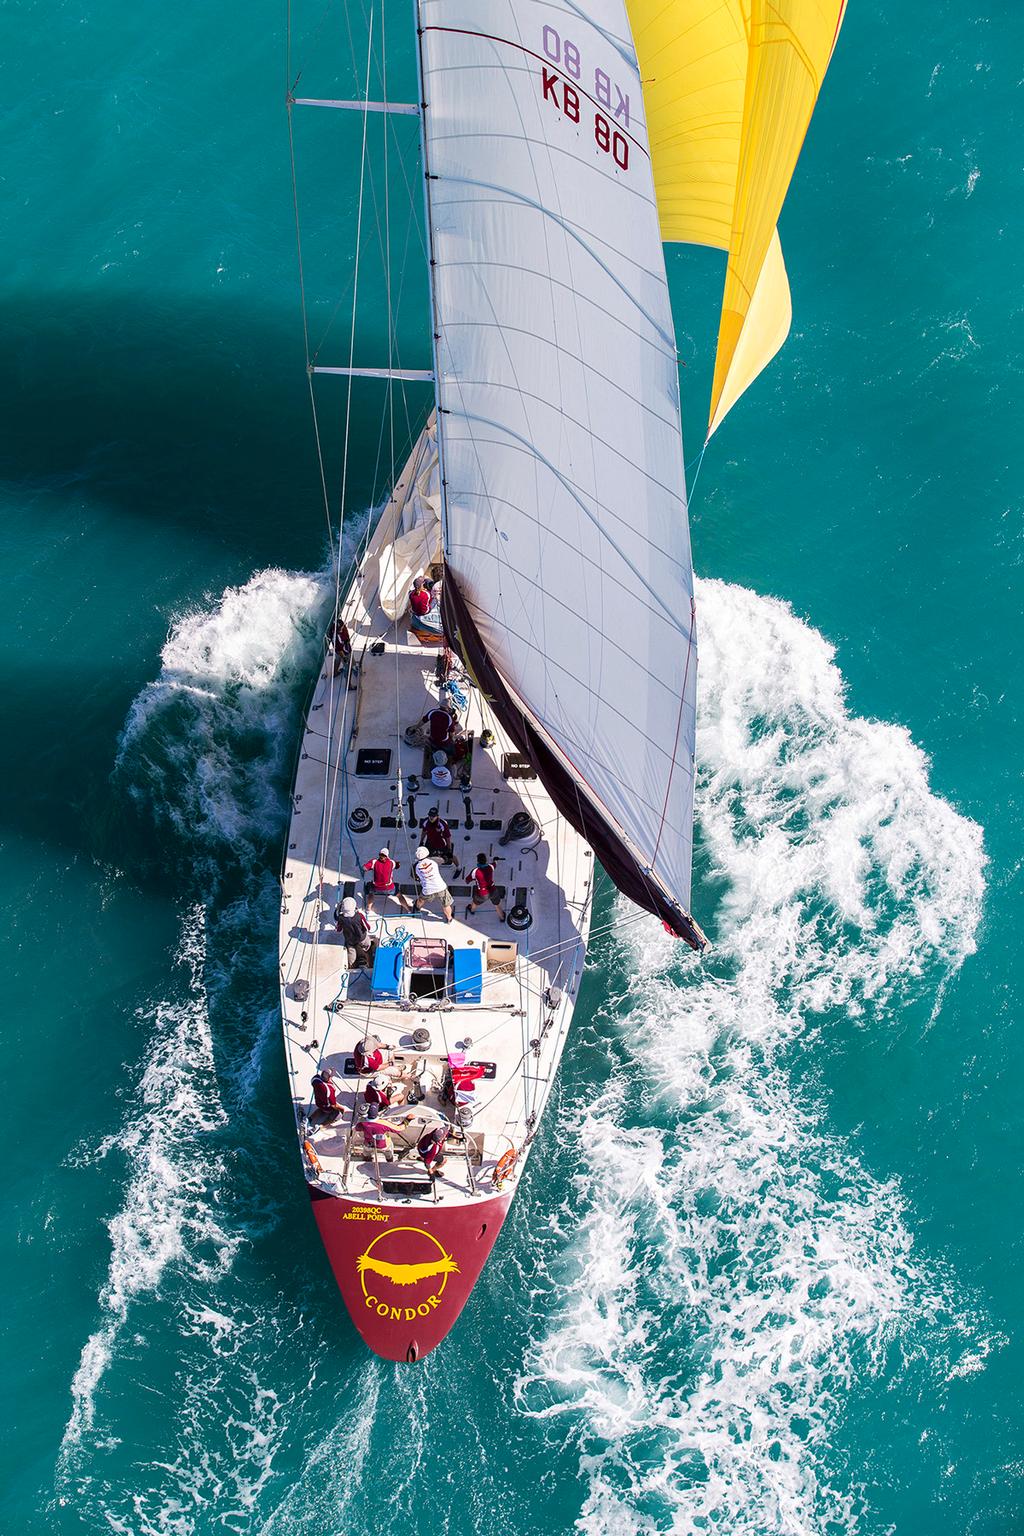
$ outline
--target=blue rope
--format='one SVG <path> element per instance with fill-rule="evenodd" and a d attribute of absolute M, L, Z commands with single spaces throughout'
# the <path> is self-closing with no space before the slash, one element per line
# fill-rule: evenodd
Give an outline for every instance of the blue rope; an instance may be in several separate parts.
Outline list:
<path fill-rule="evenodd" d="M 688 491 L 688 502 L 692 502 L 700 472 L 710 439 L 707 439 L 704 444 L 697 460 L 697 467 Z"/>
<path fill-rule="evenodd" d="M 386 937 L 378 937 L 378 947 L 387 948 L 401 948 L 414 937 L 412 933 L 403 926 L 398 927 L 392 935 L 388 935 L 386 920 L 381 917 L 381 933 Z"/>
<path fill-rule="evenodd" d="M 449 681 L 445 686 L 449 696 L 454 702 L 460 711 L 465 711 L 467 707 L 468 701 L 467 695 L 457 683 L 453 681 Z"/>

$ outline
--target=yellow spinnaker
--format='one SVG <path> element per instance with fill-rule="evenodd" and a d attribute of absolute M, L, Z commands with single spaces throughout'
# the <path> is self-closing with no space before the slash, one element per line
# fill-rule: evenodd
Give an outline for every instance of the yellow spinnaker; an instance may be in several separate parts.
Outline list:
<path fill-rule="evenodd" d="M 788 332 L 791 316 L 789 289 L 776 224 L 845 9 L 845 0 L 626 0 L 642 77 L 644 100 L 663 239 L 709 245 L 729 252 L 708 431 L 709 437 L 738 398 L 779 349 Z"/>

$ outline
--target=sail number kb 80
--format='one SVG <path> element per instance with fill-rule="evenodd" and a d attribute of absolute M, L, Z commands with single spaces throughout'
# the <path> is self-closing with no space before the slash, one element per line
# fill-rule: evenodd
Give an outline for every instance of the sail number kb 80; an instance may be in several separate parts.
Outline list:
<path fill-rule="evenodd" d="M 542 68 L 542 97 L 575 124 L 580 124 L 583 110 L 581 99 L 584 64 L 579 47 L 570 39 L 561 37 L 555 28 L 545 24 L 542 36 L 542 46 L 545 55 L 558 69 Z M 594 138 L 598 149 L 611 155 L 616 165 L 625 172 L 629 164 L 629 139 L 614 125 L 618 120 L 628 129 L 630 118 L 629 96 L 621 91 L 604 69 L 596 66 L 593 71 L 593 97 L 599 105 L 593 116 Z M 573 82 L 581 82 L 581 90 L 577 90 Z M 590 85 L 590 71 L 586 82 Z"/>

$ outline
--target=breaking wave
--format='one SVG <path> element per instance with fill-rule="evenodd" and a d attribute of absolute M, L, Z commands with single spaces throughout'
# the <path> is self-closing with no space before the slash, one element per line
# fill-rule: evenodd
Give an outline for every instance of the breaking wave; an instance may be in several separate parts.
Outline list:
<path fill-rule="evenodd" d="M 274 958 L 266 943 L 278 910 L 278 883 L 264 856 L 284 827 L 285 784 L 298 697 L 315 657 L 327 584 L 321 576 L 268 570 L 176 620 L 163 649 L 160 676 L 136 698 L 121 735 L 115 778 L 160 829 L 170 861 L 191 869 L 194 899 L 183 912 L 168 993 L 137 1012 L 144 1052 L 117 1131 L 76 1155 L 83 1161 L 122 1160 L 126 1173 L 120 1207 L 109 1223 L 111 1257 L 99 1298 L 100 1323 L 86 1343 L 71 1385 L 72 1406 L 57 1467 L 58 1503 L 63 1504 L 91 1491 L 90 1453 L 116 1450 L 124 1431 L 105 1419 L 97 1394 L 108 1370 L 140 1347 L 136 1315 L 165 1294 L 173 1294 L 182 1339 L 203 1339 L 205 1350 L 230 1354 L 229 1338 L 251 1334 L 256 1326 L 237 1301 L 221 1313 L 215 1304 L 240 1251 L 275 1215 L 260 1192 L 258 1132 L 265 1130 L 254 1096 L 268 1042 L 277 1038 Z M 247 1392 L 218 1429 L 227 1439 L 219 1469 L 209 1436 L 180 1432 L 188 1450 L 175 1474 L 173 1496 L 158 1493 L 171 1464 L 150 1467 L 158 1487 L 129 1496 L 130 1518 L 103 1504 L 103 1529 L 164 1533 L 195 1529 L 185 1512 L 189 1484 L 233 1492 L 239 1510 L 251 1509 L 262 1486 L 267 1447 L 284 1433 L 275 1393 L 258 1386 L 254 1373 Z M 200 1370 L 185 1372 L 181 1419 L 201 1427 L 210 1384 Z"/>
<path fill-rule="evenodd" d="M 698 809 L 707 890 L 720 889 L 716 951 L 704 963 L 679 960 L 679 947 L 652 928 L 622 944 L 632 985 L 605 1008 L 603 1022 L 625 1045 L 606 1091 L 582 1113 L 584 1219 L 565 1259 L 559 1292 L 515 1390 L 522 1411 L 578 1433 L 586 1491 L 577 1526 L 596 1535 L 719 1530 L 788 1536 L 859 1530 L 866 1496 L 833 1444 L 848 1394 L 924 1336 L 940 1383 L 966 1354 L 981 1325 L 940 1269 L 916 1248 L 900 1188 L 871 1174 L 851 1143 L 824 1130 L 821 1097 L 796 1068 L 795 1042 L 829 1054 L 829 1027 L 890 1029 L 896 1008 L 935 1008 L 944 984 L 974 949 L 984 890 L 982 831 L 931 792 L 926 758 L 903 729 L 850 715 L 831 646 L 784 604 L 717 581 L 704 581 L 699 736 L 702 767 Z"/>
<path fill-rule="evenodd" d="M 241 587 L 227 589 L 214 603 L 191 609 L 174 622 L 162 652 L 160 676 L 138 695 L 131 708 L 119 744 L 117 772 L 133 800 L 157 823 L 171 826 L 189 853 L 197 850 L 215 878 L 226 853 L 249 865 L 283 823 L 283 781 L 294 747 L 290 725 L 295 716 L 296 695 L 308 681 L 313 645 L 319 641 L 319 618 L 329 590 L 326 576 L 269 569 L 259 572 Z"/>

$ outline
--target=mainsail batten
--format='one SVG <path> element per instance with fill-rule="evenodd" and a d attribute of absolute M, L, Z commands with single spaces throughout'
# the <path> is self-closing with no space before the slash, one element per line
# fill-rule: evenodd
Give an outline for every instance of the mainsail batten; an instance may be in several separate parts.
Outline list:
<path fill-rule="evenodd" d="M 689 918 L 696 662 L 676 353 L 638 74 L 621 0 L 601 0 L 586 17 L 573 5 L 531 0 L 420 0 L 420 36 L 434 300 L 447 581 L 460 612 L 449 611 L 512 701 L 521 700 L 554 749 L 544 782 L 570 761 L 589 793 L 567 788 L 564 799 L 618 884 L 694 942 Z"/>

